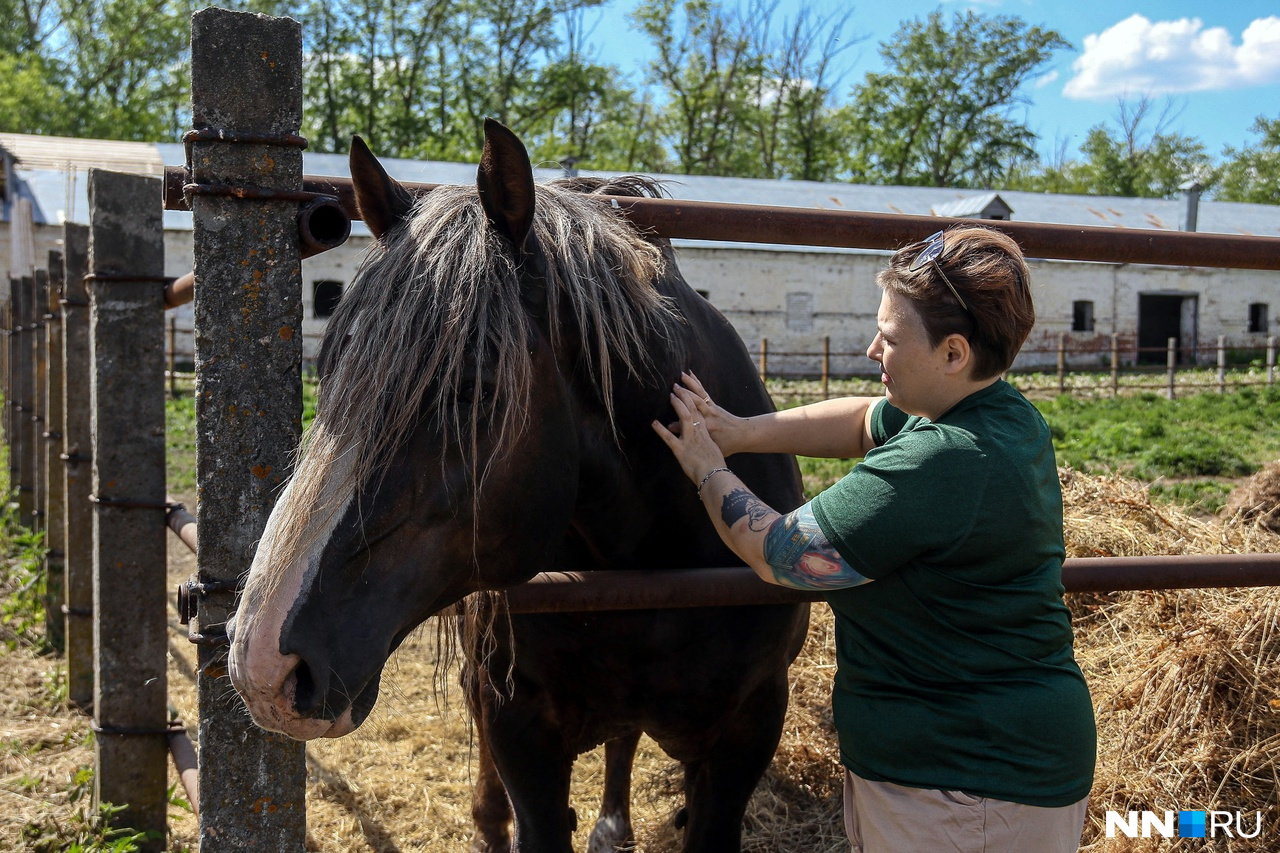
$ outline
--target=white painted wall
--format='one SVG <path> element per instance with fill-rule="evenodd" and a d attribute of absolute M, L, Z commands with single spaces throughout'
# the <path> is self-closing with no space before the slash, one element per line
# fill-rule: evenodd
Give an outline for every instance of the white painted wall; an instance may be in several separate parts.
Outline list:
<path fill-rule="evenodd" d="M 691 286 L 700 291 L 729 319 L 754 353 L 767 338 L 769 374 L 818 374 L 823 335 L 830 335 L 832 374 L 871 373 L 874 369 L 863 353 L 874 335 L 880 293 L 874 281 L 888 254 L 883 252 L 712 245 L 687 243 L 677 246 L 678 263 Z M 1250 303 L 1268 304 L 1269 334 L 1280 336 L 1280 272 L 1034 260 L 1030 261 L 1038 324 L 1013 369 L 1050 368 L 1056 364 L 1058 335 L 1067 333 L 1069 351 L 1094 349 L 1094 354 L 1075 354 L 1068 360 L 1076 367 L 1102 367 L 1109 363 L 1110 334 L 1118 333 L 1123 364 L 1133 364 L 1139 324 L 1139 294 L 1147 293 L 1195 295 L 1198 300 L 1198 361 L 1212 364 L 1217 335 L 1226 335 L 1228 346 L 1265 346 L 1267 334 L 1247 332 Z M 371 238 L 354 234 L 344 247 L 304 260 L 304 352 L 307 359 L 316 358 L 325 321 L 314 316 L 314 284 L 328 279 L 349 284 Z M 191 269 L 191 232 L 175 230 L 166 232 L 166 275 L 178 276 Z M 50 250 L 60 248 L 62 227 L 35 226 L 36 262 L 43 266 Z M 1071 331 L 1073 301 L 1093 301 L 1096 327 L 1092 333 Z M 181 329 L 192 327 L 190 305 L 173 312 Z M 0 268 L 8 268 L 8 234 L 0 234 Z M 179 352 L 192 352 L 191 334 L 178 335 Z"/>

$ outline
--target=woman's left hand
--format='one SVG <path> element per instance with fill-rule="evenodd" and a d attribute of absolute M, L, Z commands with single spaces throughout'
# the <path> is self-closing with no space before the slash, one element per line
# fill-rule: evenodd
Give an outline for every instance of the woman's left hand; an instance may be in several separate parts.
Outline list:
<path fill-rule="evenodd" d="M 670 397 L 671 405 L 678 417 L 678 422 L 670 426 L 678 429 L 678 433 L 657 421 L 652 422 L 653 429 L 672 451 L 685 474 L 695 483 L 700 481 L 707 473 L 716 468 L 725 467 L 725 456 L 712 438 L 697 405 L 698 396 L 683 384 L 675 384 Z"/>

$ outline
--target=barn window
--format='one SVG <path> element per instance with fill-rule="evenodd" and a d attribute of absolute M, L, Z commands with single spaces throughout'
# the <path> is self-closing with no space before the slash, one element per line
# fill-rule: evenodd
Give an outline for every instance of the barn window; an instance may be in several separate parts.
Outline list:
<path fill-rule="evenodd" d="M 1248 332 L 1253 333 L 1266 333 L 1268 330 L 1268 304 L 1264 303 L 1253 303 L 1249 305 L 1249 313 Z"/>
<path fill-rule="evenodd" d="M 342 295 L 343 285 L 341 281 L 315 281 L 313 287 L 313 309 L 315 318 L 326 318 L 331 316 L 334 312 Z"/>
<path fill-rule="evenodd" d="M 1073 302 L 1073 309 L 1072 332 L 1093 332 L 1095 328 L 1094 313 L 1094 302 L 1087 300 L 1078 300 Z"/>
<path fill-rule="evenodd" d="M 788 331 L 799 332 L 812 332 L 814 325 L 813 294 L 808 292 L 789 292 L 786 298 L 786 323 Z"/>

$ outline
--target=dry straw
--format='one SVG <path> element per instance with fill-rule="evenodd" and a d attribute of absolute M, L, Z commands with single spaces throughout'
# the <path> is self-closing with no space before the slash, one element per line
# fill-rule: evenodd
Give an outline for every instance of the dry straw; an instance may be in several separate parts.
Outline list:
<path fill-rule="evenodd" d="M 1093 691 L 1100 736 L 1099 763 L 1082 849 L 1094 853 L 1157 851 L 1260 853 L 1280 849 L 1280 646 L 1275 589 L 1080 594 L 1067 597 L 1075 615 L 1077 656 Z M 470 832 L 470 789 L 475 763 L 473 739 L 456 691 L 445 705 L 433 689 L 434 631 L 422 631 L 389 663 L 384 696 L 369 722 L 352 737 L 309 744 L 308 849 L 330 851 L 466 851 Z M 843 853 L 838 762 L 829 708 L 833 639 L 829 610 L 817 607 L 808 643 L 792 670 L 791 706 L 776 759 L 750 804 L 744 836 L 745 850 L 805 853 Z M 1096 477 L 1063 470 L 1067 544 L 1070 556 L 1280 552 L 1280 537 L 1241 511 L 1207 519 L 1151 502 L 1145 484 L 1117 477 Z M 69 770 L 92 761 L 83 719 L 66 709 L 42 711 L 39 702 L 17 699 L 21 690 L 35 691 L 50 661 L 34 659 L 23 680 L 8 654 L 3 729 L 14 740 L 29 739 L 32 753 L 14 747 L 1 765 L 9 820 L 0 824 L 0 849 L 18 849 L 17 831 L 25 818 L 74 811 L 66 792 Z M 1264 812 L 1263 834 L 1256 839 L 1150 840 L 1103 837 L 1105 811 L 1215 809 Z M 681 803 L 679 769 L 645 738 L 634 774 L 633 817 L 641 852 L 668 853 L 679 849 L 680 834 L 670 824 Z M 574 849 L 583 849 L 596 815 L 603 771 L 602 750 L 585 755 L 576 766 L 571 800 L 580 820 Z M 184 719 L 196 719 L 189 644 L 174 642 L 170 697 Z M 175 844 L 195 845 L 195 821 L 176 810 L 171 823 Z M 174 560 L 173 575 L 184 578 L 190 570 Z M 20 781 L 32 777 L 45 781 L 29 790 Z"/>

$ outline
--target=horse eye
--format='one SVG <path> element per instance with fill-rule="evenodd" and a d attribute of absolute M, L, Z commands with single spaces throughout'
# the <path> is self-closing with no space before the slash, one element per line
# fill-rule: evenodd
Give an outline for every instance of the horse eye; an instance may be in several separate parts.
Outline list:
<path fill-rule="evenodd" d="M 477 402 L 483 404 L 487 403 L 493 398 L 492 387 L 489 383 L 481 382 L 466 382 L 459 387 L 457 396 L 460 402 L 469 404 Z"/>

